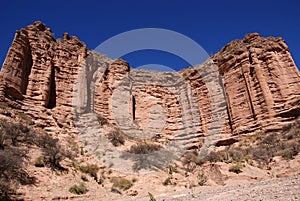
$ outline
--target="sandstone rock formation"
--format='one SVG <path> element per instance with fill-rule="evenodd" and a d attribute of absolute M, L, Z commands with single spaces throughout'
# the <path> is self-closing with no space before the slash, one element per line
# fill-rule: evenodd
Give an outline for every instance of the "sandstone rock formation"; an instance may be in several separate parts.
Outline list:
<path fill-rule="evenodd" d="M 196 149 L 218 143 L 235 142 L 231 138 L 237 135 L 260 131 L 281 129 L 282 125 L 290 122 L 299 117 L 300 113 L 300 75 L 285 43 L 281 38 L 264 38 L 257 34 L 249 34 L 242 40 L 233 41 L 226 46 L 209 60 L 203 64 L 182 70 L 178 73 L 163 73 L 131 69 L 128 63 L 120 59 L 114 61 L 101 54 L 88 50 L 85 44 L 76 38 L 65 33 L 62 39 L 55 39 L 50 29 L 45 27 L 41 22 L 37 22 L 17 32 L 8 53 L 1 70 L 0 97 L 2 101 L 13 102 L 18 107 L 32 116 L 36 124 L 50 132 L 57 132 L 57 129 L 63 129 L 65 133 L 77 131 L 74 129 L 72 108 L 74 93 L 81 98 L 76 104 L 76 114 L 94 112 L 100 115 L 109 122 L 121 126 L 123 131 L 140 134 L 142 128 L 147 130 L 142 134 L 154 139 L 163 144 L 173 141 L 179 141 L 187 149 Z M 210 142 L 204 142 L 209 136 Z M 221 77 L 216 76 L 218 71 Z M 117 117 L 117 112 L 122 118 Z"/>
<path fill-rule="evenodd" d="M 233 41 L 224 47 L 220 52 L 213 56 L 215 62 L 219 69 L 223 82 L 226 93 L 228 113 L 228 123 L 232 134 L 237 134 L 250 133 L 256 130 L 263 129 L 277 129 L 282 127 L 282 122 L 290 121 L 299 117 L 300 111 L 300 74 L 290 54 L 286 43 L 280 38 L 262 38 L 258 33 L 248 35 L 242 40 Z"/>
<path fill-rule="evenodd" d="M 55 39 L 50 29 L 40 22 L 36 22 L 17 32 L 2 67 L 1 74 L 1 80 L 2 92 L 5 96 L 13 100 L 23 100 L 20 104 L 24 110 L 31 114 L 38 124 L 42 127 L 61 127 L 70 125 L 72 116 L 71 112 L 72 104 L 73 88 L 77 72 L 87 55 L 87 47 L 75 37 L 70 37 L 66 32 L 62 39 Z"/>

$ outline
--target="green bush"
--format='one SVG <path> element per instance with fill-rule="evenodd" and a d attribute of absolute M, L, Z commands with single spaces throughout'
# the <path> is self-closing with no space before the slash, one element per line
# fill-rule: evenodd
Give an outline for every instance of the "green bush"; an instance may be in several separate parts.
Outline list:
<path fill-rule="evenodd" d="M 44 167 L 45 166 L 43 157 L 41 156 L 40 156 L 36 158 L 34 165 L 37 167 Z"/>
<path fill-rule="evenodd" d="M 201 186 L 205 185 L 205 184 L 207 181 L 207 176 L 203 173 L 199 173 L 198 176 L 198 184 Z"/>
<path fill-rule="evenodd" d="M 121 190 L 127 190 L 133 186 L 133 182 L 132 181 L 125 178 L 117 177 L 115 177 L 111 179 L 111 181 L 113 184 L 112 188 L 117 188 Z"/>
<path fill-rule="evenodd" d="M 243 166 L 244 168 L 243 164 L 239 163 L 237 163 L 229 167 L 229 171 L 232 172 L 236 173 L 237 174 L 241 173 L 242 171 Z"/>
<path fill-rule="evenodd" d="M 88 192 L 88 190 L 84 184 L 82 183 L 78 184 L 80 185 L 73 185 L 73 186 L 69 188 L 69 192 L 75 194 L 79 195 L 84 194 Z"/>

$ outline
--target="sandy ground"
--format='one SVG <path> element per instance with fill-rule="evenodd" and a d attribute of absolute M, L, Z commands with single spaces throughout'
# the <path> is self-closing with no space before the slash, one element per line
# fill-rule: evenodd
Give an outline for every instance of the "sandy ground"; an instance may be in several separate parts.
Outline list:
<path fill-rule="evenodd" d="M 257 182 L 253 182 L 245 184 L 238 184 L 225 186 L 203 187 L 199 187 L 194 189 L 188 193 L 182 192 L 181 191 L 167 195 L 161 195 L 156 197 L 157 201 L 165 200 L 166 201 L 174 201 L 187 200 L 191 201 L 202 200 L 215 200 L 213 201 L 220 200 L 224 201 L 239 200 L 280 200 L 284 201 L 289 200 L 300 200 L 300 176 L 296 176 L 287 178 L 280 178 Z M 145 198 L 137 199 L 135 200 L 149 200 L 149 198 Z"/>

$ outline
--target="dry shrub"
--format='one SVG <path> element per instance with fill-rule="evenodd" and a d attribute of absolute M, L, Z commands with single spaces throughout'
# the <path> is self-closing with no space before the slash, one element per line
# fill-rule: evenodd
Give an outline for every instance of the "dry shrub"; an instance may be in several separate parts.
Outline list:
<path fill-rule="evenodd" d="M 172 177 L 168 177 L 163 181 L 163 185 L 166 186 L 172 183 L 171 182 Z"/>
<path fill-rule="evenodd" d="M 200 186 L 204 186 L 207 181 L 207 176 L 203 173 L 199 173 L 197 177 L 198 179 L 198 183 Z"/>
<path fill-rule="evenodd" d="M 131 146 L 129 151 L 130 153 L 139 154 L 148 154 L 152 153 L 156 151 L 159 151 L 162 147 L 160 145 L 156 144 L 140 143 L 141 144 L 133 145 Z"/>
<path fill-rule="evenodd" d="M 244 165 L 240 163 L 237 163 L 229 167 L 229 171 L 232 172 L 236 173 L 237 174 L 241 173 L 242 171 L 242 167 L 243 169 Z"/>
<path fill-rule="evenodd" d="M 52 169 L 65 170 L 65 168 L 60 165 L 60 162 L 66 158 L 72 159 L 73 158 L 73 154 L 67 150 L 62 146 L 59 143 L 59 139 L 53 138 L 47 134 L 43 134 L 41 137 L 41 146 L 43 153 L 44 162 L 47 164 L 49 164 Z"/>
<path fill-rule="evenodd" d="M 280 151 L 279 152 L 279 153 L 284 159 L 289 160 L 293 159 L 295 155 L 296 156 L 299 153 L 300 149 L 300 141 L 296 142 L 294 141 L 289 143 Z"/>
<path fill-rule="evenodd" d="M 36 179 L 28 174 L 24 167 L 27 157 L 27 151 L 23 149 L 15 147 L 7 147 L 3 150 L 0 150 L 0 200 L 14 200 L 15 195 L 15 191 L 21 183 L 21 185 L 28 185 L 36 183 Z"/>
<path fill-rule="evenodd" d="M 100 115 L 97 115 L 97 118 L 100 125 L 101 126 L 108 124 L 108 120 Z"/>
<path fill-rule="evenodd" d="M 87 193 L 88 191 L 87 187 L 82 183 L 78 184 L 80 185 L 73 185 L 73 186 L 69 188 L 69 192 L 75 194 L 79 195 Z"/>
<path fill-rule="evenodd" d="M 17 146 L 17 143 L 22 143 L 31 144 L 33 143 L 35 138 L 34 135 L 33 131 L 27 126 L 21 123 L 9 123 L 2 120 L 0 120 L 0 149 L 4 149 L 4 146 L 13 145 L 13 146 Z"/>
<path fill-rule="evenodd" d="M 133 186 L 133 182 L 132 181 L 125 178 L 117 177 L 115 177 L 110 180 L 113 184 L 112 188 L 116 188 L 122 190 L 127 190 Z"/>
<path fill-rule="evenodd" d="M 99 168 L 96 164 L 92 164 L 90 165 L 82 166 L 79 168 L 81 172 L 82 172 L 91 176 L 92 177 L 97 181 L 97 174 L 99 170 Z"/>
<path fill-rule="evenodd" d="M 125 142 L 125 140 L 123 136 L 120 131 L 112 131 L 110 132 L 109 132 L 107 136 L 110 142 L 115 146 L 119 146 L 124 144 Z"/>
<path fill-rule="evenodd" d="M 184 165 L 187 165 L 191 163 L 195 163 L 195 164 L 199 165 L 203 164 L 203 162 L 200 157 L 198 153 L 195 151 L 191 152 L 188 152 L 184 155 L 183 162 Z"/>

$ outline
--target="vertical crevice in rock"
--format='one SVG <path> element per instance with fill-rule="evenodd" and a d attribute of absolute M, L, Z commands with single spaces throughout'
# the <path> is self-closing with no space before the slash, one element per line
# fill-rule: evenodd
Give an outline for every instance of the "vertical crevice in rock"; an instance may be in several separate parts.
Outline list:
<path fill-rule="evenodd" d="M 232 120 L 230 108 L 230 104 L 228 104 L 229 102 L 228 96 L 225 89 L 225 85 L 224 84 L 221 76 L 219 74 L 219 85 L 221 86 L 223 97 L 225 97 L 226 104 L 225 108 L 226 106 L 226 111 L 228 119 L 228 122 L 231 133 L 233 133 Z"/>
<path fill-rule="evenodd" d="M 252 66 L 250 66 L 250 75 L 252 79 L 254 75 L 254 67 Z"/>
<path fill-rule="evenodd" d="M 24 58 L 24 62 L 23 67 L 24 71 L 23 76 L 21 88 L 21 93 L 25 95 L 26 95 L 26 92 L 29 81 L 29 75 L 30 75 L 33 63 L 31 51 L 29 48 L 27 55 L 26 53 L 26 57 Z"/>
<path fill-rule="evenodd" d="M 226 92 L 225 94 L 227 106 L 226 107 L 228 118 L 228 123 L 232 134 L 234 130 L 233 128 L 232 115 L 231 115 L 232 113 L 230 101 L 228 97 L 228 95 Z"/>
<path fill-rule="evenodd" d="M 247 81 L 247 76 L 245 71 L 244 70 L 242 66 L 241 70 L 242 68 L 242 75 L 245 83 L 247 96 L 249 105 L 250 107 L 250 109 L 252 113 L 252 115 L 255 121 L 257 119 L 254 108 L 253 104 L 253 100 L 251 96 L 250 88 L 250 84 L 248 80 Z"/>
<path fill-rule="evenodd" d="M 135 116 L 137 116 L 135 114 L 136 110 L 135 106 L 136 108 L 136 103 L 135 98 L 132 94 L 132 114 L 133 120 L 135 120 Z"/>
<path fill-rule="evenodd" d="M 56 105 L 56 91 L 55 74 L 55 67 L 51 67 L 50 81 L 49 84 L 49 93 L 48 104 L 45 106 L 49 109 L 53 109 Z"/>
<path fill-rule="evenodd" d="M 248 48 L 248 52 L 249 62 L 251 64 L 253 64 L 253 60 L 250 52 Z"/>

